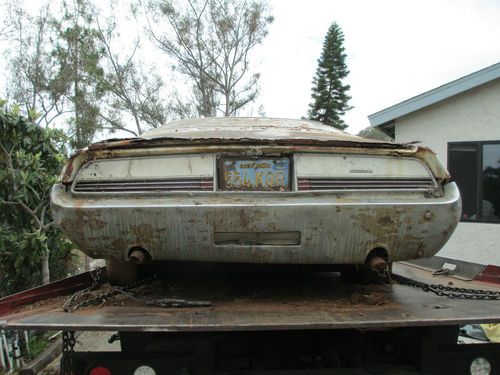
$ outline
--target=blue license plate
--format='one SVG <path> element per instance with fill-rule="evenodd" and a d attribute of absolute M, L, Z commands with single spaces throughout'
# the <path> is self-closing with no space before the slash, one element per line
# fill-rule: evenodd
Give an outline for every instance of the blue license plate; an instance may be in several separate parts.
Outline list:
<path fill-rule="evenodd" d="M 267 158 L 247 160 L 237 159 L 221 159 L 219 166 L 219 188 L 223 190 L 250 191 L 290 191 L 290 159 L 285 157 L 283 158 Z"/>

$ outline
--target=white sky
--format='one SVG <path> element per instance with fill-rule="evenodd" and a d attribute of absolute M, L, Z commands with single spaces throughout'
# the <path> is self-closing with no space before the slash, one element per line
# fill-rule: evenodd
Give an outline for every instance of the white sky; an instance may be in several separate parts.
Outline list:
<path fill-rule="evenodd" d="M 336 21 L 344 31 L 348 66 L 350 73 L 346 81 L 351 85 L 351 103 L 355 108 L 346 114 L 345 121 L 349 125 L 348 132 L 355 133 L 369 125 L 367 116 L 399 102 L 500 61 L 500 1 L 496 0 L 430 0 L 408 1 L 382 0 L 310 0 L 306 1 L 288 0 L 270 0 L 275 20 L 264 43 L 258 52 L 262 57 L 257 68 L 261 73 L 261 94 L 258 100 L 263 104 L 267 116 L 298 118 L 306 114 L 310 100 L 311 83 L 322 48 L 323 39 L 331 23 Z"/>
<path fill-rule="evenodd" d="M 349 133 L 355 133 L 369 125 L 367 116 L 382 109 L 500 61 L 500 0 L 423 0 L 413 1 L 379 0 L 269 0 L 275 20 L 262 46 L 257 47 L 251 61 L 253 69 L 261 73 L 261 92 L 255 105 L 245 112 L 256 115 L 258 106 L 263 105 L 266 116 L 273 117 L 299 118 L 306 115 L 311 96 L 311 84 L 322 48 L 324 36 L 332 22 L 337 22 L 344 31 L 348 66 L 350 73 L 346 81 L 351 85 L 351 103 L 354 107 L 345 117 Z M 34 0 L 25 0 L 25 5 L 36 9 L 41 2 Z M 160 53 L 154 60 L 163 61 L 164 55 Z"/>

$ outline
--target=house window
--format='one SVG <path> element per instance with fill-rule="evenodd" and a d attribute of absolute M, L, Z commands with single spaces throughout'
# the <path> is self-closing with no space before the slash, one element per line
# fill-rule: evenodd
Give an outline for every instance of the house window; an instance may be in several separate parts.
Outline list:
<path fill-rule="evenodd" d="M 457 184 L 461 193 L 462 199 L 462 221 L 489 222 L 500 222 L 500 141 L 494 141 L 490 142 L 470 142 L 448 143 L 448 169 L 452 178 Z"/>

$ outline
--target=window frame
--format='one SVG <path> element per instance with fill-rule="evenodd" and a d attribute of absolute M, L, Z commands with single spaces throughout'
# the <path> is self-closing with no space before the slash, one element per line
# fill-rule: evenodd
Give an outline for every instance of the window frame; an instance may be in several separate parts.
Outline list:
<path fill-rule="evenodd" d="M 447 169 L 450 170 L 449 166 L 450 156 L 450 146 L 456 145 L 457 146 L 463 145 L 466 146 L 475 145 L 477 150 L 477 163 L 476 167 L 477 173 L 475 177 L 476 181 L 477 194 L 476 201 L 476 206 L 478 214 L 479 219 L 467 220 L 460 219 L 460 222 L 469 223 L 500 224 L 500 219 L 497 221 L 486 221 L 482 219 L 483 215 L 483 205 L 479 203 L 481 203 L 483 199 L 483 146 L 485 145 L 496 144 L 500 146 L 500 140 L 490 140 L 486 141 L 455 141 L 447 143 Z"/>

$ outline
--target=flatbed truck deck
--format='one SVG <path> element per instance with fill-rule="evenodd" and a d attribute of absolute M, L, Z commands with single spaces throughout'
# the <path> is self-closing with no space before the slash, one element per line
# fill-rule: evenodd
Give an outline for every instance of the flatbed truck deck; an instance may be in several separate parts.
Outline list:
<path fill-rule="evenodd" d="M 324 374 L 356 374 L 431 373 L 474 374 L 470 369 L 474 358 L 486 358 L 494 374 L 500 361 L 499 344 L 457 345 L 459 326 L 474 323 L 500 323 L 500 299 L 475 299 L 449 298 L 424 290 L 418 285 L 437 284 L 458 288 L 488 290 L 493 297 L 500 289 L 498 285 L 445 275 L 436 276 L 427 268 L 407 262 L 393 265 L 393 280 L 388 284 L 369 285 L 347 282 L 334 273 L 304 271 L 204 273 L 198 272 L 159 279 L 129 292 L 117 293 L 96 306 L 84 306 L 71 312 L 64 312 L 62 307 L 69 295 L 55 296 L 24 305 L 12 306 L 0 318 L 2 329 L 23 330 L 102 331 L 119 332 L 123 352 L 110 354 L 71 352 L 72 373 L 89 375 L 94 367 L 110 368 L 110 374 L 131 374 L 144 363 L 154 370 L 154 374 L 217 374 L 221 373 L 276 374 L 297 373 Z M 166 297 L 188 301 L 208 301 L 209 306 L 163 308 L 151 303 Z M 92 296 L 107 290 L 108 286 L 104 285 L 88 294 Z M 411 285 L 405 285 L 405 280 L 411 280 Z"/>

